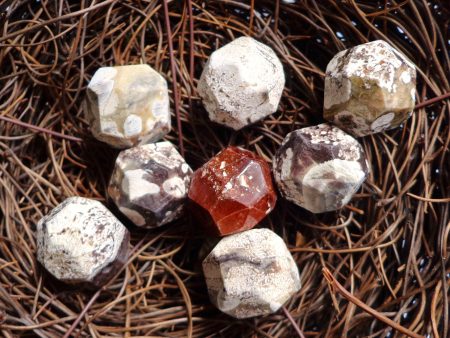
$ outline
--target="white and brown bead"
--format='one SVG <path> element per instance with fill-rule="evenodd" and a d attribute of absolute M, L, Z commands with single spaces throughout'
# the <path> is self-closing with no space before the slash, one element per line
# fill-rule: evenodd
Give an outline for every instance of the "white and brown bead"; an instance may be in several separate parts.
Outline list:
<path fill-rule="evenodd" d="M 411 114 L 415 104 L 416 70 L 415 65 L 404 55 L 383 40 L 378 40 L 356 46 L 350 49 L 342 51 L 335 55 L 326 68 L 324 96 L 324 118 L 355 136 L 362 136 L 397 127 L 407 119 Z"/>
<path fill-rule="evenodd" d="M 282 65 L 277 56 L 271 48 L 250 37 L 240 37 L 213 52 L 204 68 L 198 83 L 198 92 L 208 113 L 211 120 L 237 130 L 262 119 L 276 111 L 281 97 L 285 82 L 285 77 Z"/>
<path fill-rule="evenodd" d="M 177 219 L 182 213 L 189 187 L 192 170 L 170 142 L 161 142 L 142 145 L 122 151 L 117 158 L 114 170 L 109 184 L 108 193 L 121 212 L 137 226 L 148 227 L 155 227 L 163 225 Z"/>
<path fill-rule="evenodd" d="M 80 197 L 72 197 L 67 199 L 55 208 L 46 216 L 41 219 L 37 226 L 37 258 L 47 271 L 61 281 L 71 283 L 79 283 L 91 286 L 99 287 L 109 280 L 126 263 L 129 241 L 129 232 L 117 218 L 104 206 L 98 201 Z"/>
<path fill-rule="evenodd" d="M 167 84 L 165 79 L 148 65 L 142 64 L 111 67 L 103 67 L 97 70 L 88 85 L 86 101 L 86 114 L 90 123 L 92 133 L 96 138 L 117 148 L 128 148 L 137 144 L 157 141 L 170 131 L 171 125 Z"/>
<path fill-rule="evenodd" d="M 288 134 L 275 155 L 273 162 L 273 169 L 274 177 L 280 192 L 285 198 L 302 207 L 314 213 L 321 213 L 336 210 L 347 204 L 366 178 L 369 171 L 369 167 L 362 147 L 355 139 L 338 128 L 328 124 L 321 124 L 316 126 L 299 129 Z"/>
<path fill-rule="evenodd" d="M 269 314 L 275 312 L 294 294 L 300 289 L 301 285 L 297 266 L 283 240 L 270 229 L 253 229 L 222 238 L 203 262 L 203 269 L 210 299 L 215 306 L 223 312 L 236 318 L 246 318 Z"/>

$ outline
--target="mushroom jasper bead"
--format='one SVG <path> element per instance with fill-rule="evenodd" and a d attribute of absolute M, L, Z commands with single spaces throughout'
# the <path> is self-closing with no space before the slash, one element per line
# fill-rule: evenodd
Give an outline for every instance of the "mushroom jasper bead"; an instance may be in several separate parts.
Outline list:
<path fill-rule="evenodd" d="M 262 119 L 276 111 L 281 97 L 285 82 L 283 67 L 277 56 L 271 48 L 249 37 L 240 37 L 220 48 L 211 55 L 201 75 L 198 86 L 198 91 L 211 120 L 237 130 Z"/>
<path fill-rule="evenodd" d="M 355 136 L 362 136 L 397 127 L 409 117 L 414 107 L 415 101 L 416 69 L 414 65 L 407 57 L 384 41 L 377 40 L 342 51 L 335 55 L 328 65 L 326 71 L 324 97 L 324 117 L 339 127 Z"/>
<path fill-rule="evenodd" d="M 96 138 L 117 148 L 126 148 L 134 146 L 139 143 L 145 143 L 157 141 L 170 131 L 171 125 L 167 84 L 165 79 L 148 65 L 132 65 L 112 67 L 103 67 L 97 70 L 87 87 L 86 108 L 86 113 L 91 126 L 92 133 Z"/>
<path fill-rule="evenodd" d="M 52 275 L 63 282 L 84 284 L 90 286 L 99 287 L 115 275 L 126 262 L 129 240 L 129 232 L 111 212 L 98 201 L 80 197 L 72 197 L 67 199 L 55 208 L 46 216 L 41 219 L 37 226 L 37 259 Z"/>
<path fill-rule="evenodd" d="M 279 309 L 288 299 L 300 289 L 300 279 L 298 269 L 286 245 L 282 239 L 269 229 L 254 229 L 222 238 L 203 262 L 203 269 L 210 299 L 213 304 L 224 313 L 240 319 L 273 313 Z"/>
<path fill-rule="evenodd" d="M 163 225 L 176 219 L 182 214 L 190 182 L 192 170 L 170 142 L 161 142 L 139 146 L 122 151 L 118 156 L 108 189 L 109 195 L 122 213 L 137 226 L 154 227 Z"/>
<path fill-rule="evenodd" d="M 229 147 L 219 153 L 194 173 L 189 192 L 190 206 L 193 214 L 204 227 L 207 233 L 217 236 L 222 236 L 246 230 L 251 229 L 274 208 L 276 201 L 276 195 L 271 178 L 270 168 L 263 159 L 249 151 L 235 147 Z"/>
<path fill-rule="evenodd" d="M 285 198 L 302 207 L 314 213 L 321 213 L 336 210 L 346 205 L 364 181 L 369 171 L 369 167 L 362 147 L 355 139 L 338 128 L 327 124 L 300 129 L 292 132 L 287 135 L 275 155 L 273 162 L 273 171 L 276 183 L 281 193 Z"/>

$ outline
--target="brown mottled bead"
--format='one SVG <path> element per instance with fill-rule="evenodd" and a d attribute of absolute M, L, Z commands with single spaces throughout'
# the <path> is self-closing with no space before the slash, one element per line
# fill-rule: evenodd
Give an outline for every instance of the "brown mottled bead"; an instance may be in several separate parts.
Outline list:
<path fill-rule="evenodd" d="M 194 215 L 202 224 L 210 235 L 224 236 L 251 229 L 269 213 L 274 208 L 277 196 L 272 183 L 270 168 L 262 158 L 249 151 L 235 147 L 228 147 L 219 153 L 194 173 L 188 195 L 190 202 L 190 207 Z"/>
<path fill-rule="evenodd" d="M 123 214 L 137 226 L 150 228 L 162 226 L 179 218 L 183 212 L 192 171 L 181 155 L 177 151 L 174 145 L 169 142 L 158 142 L 154 143 L 141 145 L 124 150 L 118 156 L 108 189 L 108 194 Z"/>
<path fill-rule="evenodd" d="M 314 213 L 323 213 L 340 209 L 350 201 L 352 197 L 364 182 L 370 170 L 369 164 L 362 147 L 356 139 L 333 125 L 327 124 L 322 124 L 314 126 L 307 127 L 293 131 L 287 135 L 273 158 L 273 170 L 275 181 L 282 196 L 288 200 Z"/>

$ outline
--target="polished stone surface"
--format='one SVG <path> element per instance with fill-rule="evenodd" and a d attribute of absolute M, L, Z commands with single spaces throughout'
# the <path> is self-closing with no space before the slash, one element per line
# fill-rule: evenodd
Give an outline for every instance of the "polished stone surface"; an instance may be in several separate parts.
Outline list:
<path fill-rule="evenodd" d="M 229 147 L 219 153 L 194 173 L 189 192 L 190 206 L 193 213 L 209 234 L 222 236 L 246 230 L 251 229 L 274 208 L 276 201 L 276 193 L 273 188 L 270 169 L 264 160 L 250 151 L 235 147 Z"/>

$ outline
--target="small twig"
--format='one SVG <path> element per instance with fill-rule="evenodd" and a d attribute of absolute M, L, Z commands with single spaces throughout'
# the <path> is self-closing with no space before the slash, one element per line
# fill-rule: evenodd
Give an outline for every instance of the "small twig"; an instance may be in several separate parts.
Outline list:
<path fill-rule="evenodd" d="M 249 35 L 252 35 L 253 31 L 254 17 L 255 10 L 254 6 L 255 6 L 254 0 L 251 0 L 250 10 L 249 27 Z"/>
<path fill-rule="evenodd" d="M 428 100 L 418 103 L 415 107 L 415 109 L 419 109 L 432 104 L 448 98 L 450 98 L 450 92 L 446 92 L 448 93 L 443 94 Z"/>
<path fill-rule="evenodd" d="M 30 129 L 57 137 L 65 139 L 76 142 L 81 142 L 84 141 L 80 138 L 63 134 L 41 127 L 31 124 L 15 119 L 5 116 L 0 115 L 0 120 L 15 124 L 22 127 Z"/>
<path fill-rule="evenodd" d="M 300 338 L 305 338 L 305 337 L 301 330 L 297 324 L 294 319 L 286 308 L 287 307 L 283 306 L 282 309 L 288 319 L 291 323 L 297 333 Z"/>
<path fill-rule="evenodd" d="M 87 312 L 91 307 L 104 289 L 102 288 L 98 290 L 97 290 L 95 294 L 94 294 L 75 320 L 70 327 L 63 337 L 64 338 L 69 338 L 72 333 L 78 325 Z"/>
<path fill-rule="evenodd" d="M 450 197 L 444 198 L 437 198 L 437 199 L 422 197 L 424 196 L 419 196 L 412 193 L 407 192 L 406 194 L 411 197 L 419 200 L 422 201 L 433 203 L 449 203 L 450 201 Z"/>
<path fill-rule="evenodd" d="M 193 84 L 194 76 L 194 42 L 194 19 L 192 9 L 192 4 L 191 0 L 187 0 L 188 7 L 189 21 L 189 72 L 190 80 Z"/>
<path fill-rule="evenodd" d="M 169 53 L 171 68 L 173 89 L 175 110 L 177 122 L 178 135 L 179 141 L 180 153 L 184 158 L 184 153 L 183 136 L 180 116 L 179 103 L 180 100 L 178 91 L 177 80 L 177 76 L 174 57 L 172 36 L 170 24 L 168 5 L 168 0 L 164 0 L 164 13 L 166 26 L 167 36 L 167 40 L 169 48 Z"/>
<path fill-rule="evenodd" d="M 334 277 L 327 267 L 322 269 L 323 274 L 327 281 L 331 289 L 335 292 L 336 291 L 349 301 L 359 307 L 363 310 L 391 327 L 396 330 L 410 337 L 415 338 L 422 338 L 422 336 L 408 329 L 393 321 L 379 312 L 369 306 L 354 296 L 343 287 Z"/>
<path fill-rule="evenodd" d="M 351 205 L 345 205 L 345 209 L 346 208 L 350 210 L 359 214 L 360 215 L 364 215 L 364 211 Z"/>

